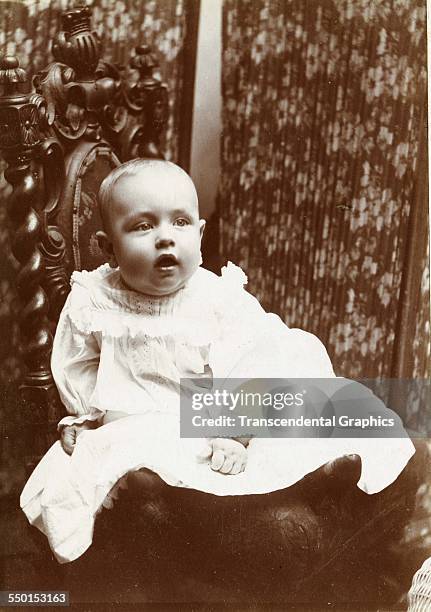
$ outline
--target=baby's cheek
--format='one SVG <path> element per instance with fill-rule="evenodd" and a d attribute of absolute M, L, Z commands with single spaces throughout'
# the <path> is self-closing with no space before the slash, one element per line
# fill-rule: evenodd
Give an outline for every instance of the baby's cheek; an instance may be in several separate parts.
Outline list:
<path fill-rule="evenodd" d="M 183 258 L 191 265 L 199 265 L 201 257 L 201 242 L 198 233 L 194 238 L 183 244 Z"/>
<path fill-rule="evenodd" d="M 137 251 L 130 256 L 128 268 L 131 274 L 139 275 L 148 271 L 151 266 L 150 259 L 147 253 L 143 251 Z"/>

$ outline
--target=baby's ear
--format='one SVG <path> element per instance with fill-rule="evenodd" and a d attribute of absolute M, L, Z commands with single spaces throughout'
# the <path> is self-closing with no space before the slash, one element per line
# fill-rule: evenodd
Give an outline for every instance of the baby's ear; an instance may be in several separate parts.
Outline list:
<path fill-rule="evenodd" d="M 199 223 L 200 229 L 200 237 L 202 238 L 204 231 L 206 223 L 207 222 L 203 219 L 200 219 Z"/>
<path fill-rule="evenodd" d="M 98 243 L 99 247 L 107 258 L 108 261 L 111 267 L 114 268 L 118 265 L 114 254 L 112 242 L 106 232 L 101 230 L 96 232 L 96 236 Z"/>

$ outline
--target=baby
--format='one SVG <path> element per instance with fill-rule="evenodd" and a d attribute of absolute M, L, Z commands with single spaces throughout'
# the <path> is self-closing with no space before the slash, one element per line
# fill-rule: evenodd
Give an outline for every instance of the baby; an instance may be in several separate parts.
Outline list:
<path fill-rule="evenodd" d="M 187 487 L 217 495 L 261 494 L 288 487 L 329 461 L 356 452 L 362 459 L 362 475 L 357 485 L 369 494 L 383 489 L 397 477 L 415 450 L 409 439 L 376 439 L 337 437 L 333 439 L 271 438 L 236 439 L 224 438 L 181 438 L 179 429 L 180 379 L 194 379 L 197 385 L 208 386 L 212 379 L 326 378 L 337 381 L 324 345 L 313 335 L 299 329 L 289 329 L 276 315 L 265 313 L 258 301 L 243 288 L 248 278 L 230 262 L 219 277 L 201 267 L 200 245 L 205 222 L 199 219 L 197 195 L 190 177 L 176 165 L 165 161 L 136 159 L 116 168 L 103 182 L 98 196 L 104 227 L 97 237 L 109 263 L 91 272 L 75 272 L 72 276 L 72 289 L 60 317 L 52 353 L 52 372 L 62 400 L 69 414 L 60 422 L 61 440 L 50 448 L 32 474 L 21 495 L 21 506 L 31 523 L 44 532 L 57 559 L 62 563 L 76 559 L 91 545 L 95 517 L 127 473 L 145 468 L 172 486 Z M 366 389 L 366 401 L 373 395 Z M 369 409 L 375 413 L 375 401 Z"/>
<path fill-rule="evenodd" d="M 100 246 L 112 268 L 119 268 L 119 281 L 124 289 L 159 298 L 176 295 L 186 284 L 196 272 L 201 262 L 200 248 L 205 221 L 199 218 L 198 199 L 193 182 L 183 170 L 169 162 L 135 160 L 119 168 L 106 178 L 101 187 L 99 195 L 100 208 L 104 229 L 97 234 Z M 247 458 L 245 447 L 246 440 L 242 443 L 232 439 L 219 438 L 211 441 L 211 468 L 225 474 L 236 474 L 244 470 Z M 94 427 L 94 423 L 86 421 L 80 425 L 65 425 L 61 431 L 62 446 L 67 453 L 72 454 L 77 437 L 83 430 Z M 103 418 L 103 424 L 128 415 L 120 410 L 108 410 Z M 170 358 L 167 350 L 165 357 Z"/>

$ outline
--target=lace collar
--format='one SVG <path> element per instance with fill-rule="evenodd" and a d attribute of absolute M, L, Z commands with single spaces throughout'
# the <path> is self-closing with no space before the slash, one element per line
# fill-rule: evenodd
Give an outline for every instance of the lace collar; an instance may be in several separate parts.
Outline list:
<path fill-rule="evenodd" d="M 107 263 L 92 271 L 74 272 L 71 279 L 73 298 L 69 311 L 69 315 L 76 328 L 81 332 L 86 334 L 100 331 L 103 335 L 117 337 L 127 334 L 133 337 L 142 334 L 155 337 L 171 335 L 193 344 L 202 345 L 212 340 L 217 333 L 218 322 L 224 311 L 235 298 L 236 291 L 248 280 L 241 269 L 230 263 L 223 269 L 221 278 L 200 266 L 185 285 L 172 294 L 164 296 L 150 296 L 125 288 L 118 268 L 112 269 Z"/>
<path fill-rule="evenodd" d="M 71 285 L 77 284 L 86 290 L 89 300 L 89 304 L 98 310 L 105 310 L 118 311 L 148 316 L 172 316 L 182 303 L 185 295 L 189 295 L 195 291 L 202 280 L 202 272 L 207 273 L 205 269 L 198 269 L 193 276 L 185 285 L 173 293 L 165 296 L 152 296 L 140 293 L 126 287 L 123 282 L 118 268 L 112 269 L 109 264 L 105 264 L 92 271 L 73 272 L 71 279 Z"/>

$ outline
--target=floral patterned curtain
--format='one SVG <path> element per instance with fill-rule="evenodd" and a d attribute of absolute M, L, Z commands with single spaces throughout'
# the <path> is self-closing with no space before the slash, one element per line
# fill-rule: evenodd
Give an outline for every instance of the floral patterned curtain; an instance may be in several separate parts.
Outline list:
<path fill-rule="evenodd" d="M 117 0 L 96 0 L 84 2 L 93 8 L 92 24 L 104 41 L 103 59 L 127 64 L 134 47 L 139 44 L 149 44 L 154 50 L 160 63 L 160 72 L 169 89 L 170 112 L 164 146 L 167 158 L 174 160 L 178 158 L 180 110 L 183 93 L 183 53 L 187 28 L 185 0 Z M 0 2 L 0 51 L 18 56 L 21 65 L 31 76 L 51 62 L 50 45 L 53 37 L 60 29 L 61 11 L 75 5 L 74 0 L 26 0 L 17 2 Z M 21 363 L 18 353 L 18 334 L 17 323 L 13 313 L 17 311 L 14 279 L 16 271 L 15 262 L 10 253 L 7 215 L 5 205 L 9 189 L 2 176 L 0 183 L 0 251 L 3 255 L 0 270 L 0 326 L 2 337 L 0 348 L 0 384 L 19 379 L 21 371 Z M 1 160 L 0 172 L 5 169 Z"/>
<path fill-rule="evenodd" d="M 302 327 L 317 334 L 326 345 L 338 374 L 350 377 L 391 377 L 401 302 L 400 295 L 407 252 L 410 217 L 415 206 L 427 207 L 426 195 L 418 199 L 418 181 L 426 175 L 426 154 L 420 163 L 420 137 L 426 135 L 426 0 L 224 0 L 222 180 L 220 193 L 221 247 L 223 257 L 243 266 L 249 276 L 249 287 L 268 309 L 279 313 L 290 327 Z M 418 296 L 415 338 L 410 339 L 415 347 L 414 369 L 408 375 L 425 378 L 429 354 L 429 274 L 424 247 L 414 255 L 416 272 L 422 283 Z"/>

